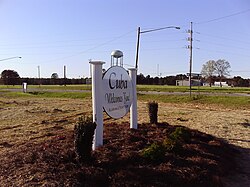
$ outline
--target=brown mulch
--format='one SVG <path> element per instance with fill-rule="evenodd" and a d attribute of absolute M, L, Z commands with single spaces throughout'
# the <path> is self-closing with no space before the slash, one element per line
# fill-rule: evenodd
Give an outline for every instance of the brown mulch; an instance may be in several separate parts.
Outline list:
<path fill-rule="evenodd" d="M 222 178 L 227 175 L 235 166 L 234 155 L 238 154 L 232 146 L 221 140 L 210 135 L 194 130 L 190 130 L 191 134 L 191 140 L 183 145 L 182 151 L 177 153 L 171 152 L 165 154 L 164 160 L 152 161 L 146 159 L 141 156 L 141 150 L 156 142 L 163 142 L 169 134 L 175 130 L 176 126 L 172 126 L 166 123 L 162 123 L 157 125 L 149 124 L 139 124 L 138 130 L 129 129 L 129 124 L 125 123 L 117 124 L 115 123 L 105 124 L 104 137 L 104 145 L 93 152 L 93 159 L 87 162 L 79 163 L 76 159 L 74 151 L 73 136 L 73 131 L 64 130 L 44 142 L 40 143 L 31 142 L 17 146 L 13 146 L 7 151 L 1 155 L 0 166 L 0 186 L 103 186 L 165 186 L 178 187 L 182 186 L 189 187 L 208 187 L 223 186 L 222 182 Z"/>

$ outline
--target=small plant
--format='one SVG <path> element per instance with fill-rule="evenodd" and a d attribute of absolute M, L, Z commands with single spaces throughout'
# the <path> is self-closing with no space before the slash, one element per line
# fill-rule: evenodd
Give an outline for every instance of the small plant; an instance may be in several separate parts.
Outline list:
<path fill-rule="evenodd" d="M 174 132 L 173 131 L 170 135 L 170 139 L 175 140 L 173 141 L 185 142 L 189 142 L 191 138 L 191 134 L 190 131 L 183 127 L 177 127 Z"/>
<path fill-rule="evenodd" d="M 178 140 L 170 139 L 172 138 L 168 138 L 164 140 L 163 144 L 167 152 L 172 152 L 176 153 L 180 152 L 182 147 L 180 142 Z"/>
<path fill-rule="evenodd" d="M 157 124 L 158 122 L 158 114 L 157 116 L 158 110 L 158 103 L 154 101 L 152 102 L 148 102 L 148 107 L 150 122 L 152 124 Z"/>
<path fill-rule="evenodd" d="M 78 122 L 77 123 L 74 128 L 74 140 L 75 152 L 79 161 L 85 160 L 89 160 L 91 157 L 92 147 L 94 132 L 96 127 L 96 123 L 92 122 L 92 118 L 90 117 L 82 116 L 84 117 L 80 117 Z"/>
<path fill-rule="evenodd" d="M 165 147 L 162 143 L 158 143 L 154 142 L 156 143 L 151 144 L 149 147 L 142 150 L 141 154 L 143 157 L 152 161 L 160 161 L 164 159 L 166 151 Z"/>
<path fill-rule="evenodd" d="M 141 156 L 152 161 L 162 161 L 164 158 L 167 152 L 171 152 L 176 153 L 176 154 L 181 153 L 183 143 L 186 142 L 190 141 L 191 135 L 189 131 L 186 128 L 182 127 L 177 127 L 174 132 L 171 133 L 168 138 L 167 138 L 162 142 L 156 142 L 152 144 L 148 147 L 142 150 L 141 152 Z"/>
<path fill-rule="evenodd" d="M 180 153 L 182 149 L 182 146 L 184 142 L 189 142 L 191 138 L 191 134 L 190 133 L 186 128 L 182 127 L 177 127 L 174 132 L 171 133 L 168 138 L 164 140 L 164 143 L 163 143 L 166 148 L 167 151 L 170 151 L 176 153 Z"/>

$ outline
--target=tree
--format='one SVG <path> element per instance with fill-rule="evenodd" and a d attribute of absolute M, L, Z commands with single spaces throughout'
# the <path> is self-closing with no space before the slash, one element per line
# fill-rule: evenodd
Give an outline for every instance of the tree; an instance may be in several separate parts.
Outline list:
<path fill-rule="evenodd" d="M 145 82 L 145 77 L 141 72 L 138 76 L 137 74 L 137 84 L 144 84 Z"/>
<path fill-rule="evenodd" d="M 247 79 L 243 79 L 243 78 L 239 76 L 235 76 L 230 80 L 232 81 L 232 85 L 234 86 L 241 87 L 248 87 L 249 85 L 249 80 Z"/>
<path fill-rule="evenodd" d="M 216 69 L 215 70 L 215 66 L 216 62 L 213 60 L 209 60 L 209 61 L 204 64 L 203 64 L 202 68 L 201 73 L 209 82 L 210 88 L 212 85 L 212 78 L 214 74 Z"/>
<path fill-rule="evenodd" d="M 19 84 L 19 81 L 20 77 L 18 73 L 16 71 L 12 70 L 5 70 L 1 73 L 1 77 L 3 80 L 4 84 L 8 84 L 6 85 L 13 84 L 11 85 Z"/>
<path fill-rule="evenodd" d="M 218 76 L 219 76 L 220 82 L 220 87 L 222 87 L 221 81 L 222 83 L 222 78 L 227 76 L 230 75 L 229 72 L 229 70 L 231 67 L 229 62 L 223 59 L 220 59 L 216 61 L 214 65 L 215 71 Z"/>
<path fill-rule="evenodd" d="M 57 73 L 52 73 L 51 78 L 52 79 L 58 79 L 59 77 Z"/>

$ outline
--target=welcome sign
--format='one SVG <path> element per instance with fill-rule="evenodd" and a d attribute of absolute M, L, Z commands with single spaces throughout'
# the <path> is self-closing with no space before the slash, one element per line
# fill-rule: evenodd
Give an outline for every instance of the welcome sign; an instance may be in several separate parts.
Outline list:
<path fill-rule="evenodd" d="M 126 115 L 128 112 L 130 108 L 133 99 L 132 84 L 131 78 L 129 77 L 128 73 L 123 67 L 117 66 L 113 66 L 106 71 L 103 76 L 102 82 L 103 92 L 103 107 L 105 111 L 109 116 L 113 118 L 118 119 Z"/>

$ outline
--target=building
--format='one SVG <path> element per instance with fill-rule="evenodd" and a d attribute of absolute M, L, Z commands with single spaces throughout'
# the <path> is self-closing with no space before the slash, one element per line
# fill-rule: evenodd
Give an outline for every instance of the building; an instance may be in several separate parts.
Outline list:
<path fill-rule="evenodd" d="M 220 82 L 222 83 L 215 81 L 214 84 L 214 86 L 218 86 L 222 85 L 222 87 L 229 87 L 229 85 L 225 82 Z"/>
<path fill-rule="evenodd" d="M 176 86 L 190 86 L 189 81 L 190 80 L 176 80 Z M 203 85 L 201 81 L 202 80 L 196 79 L 192 79 L 191 82 L 191 86 L 202 86 Z"/>

